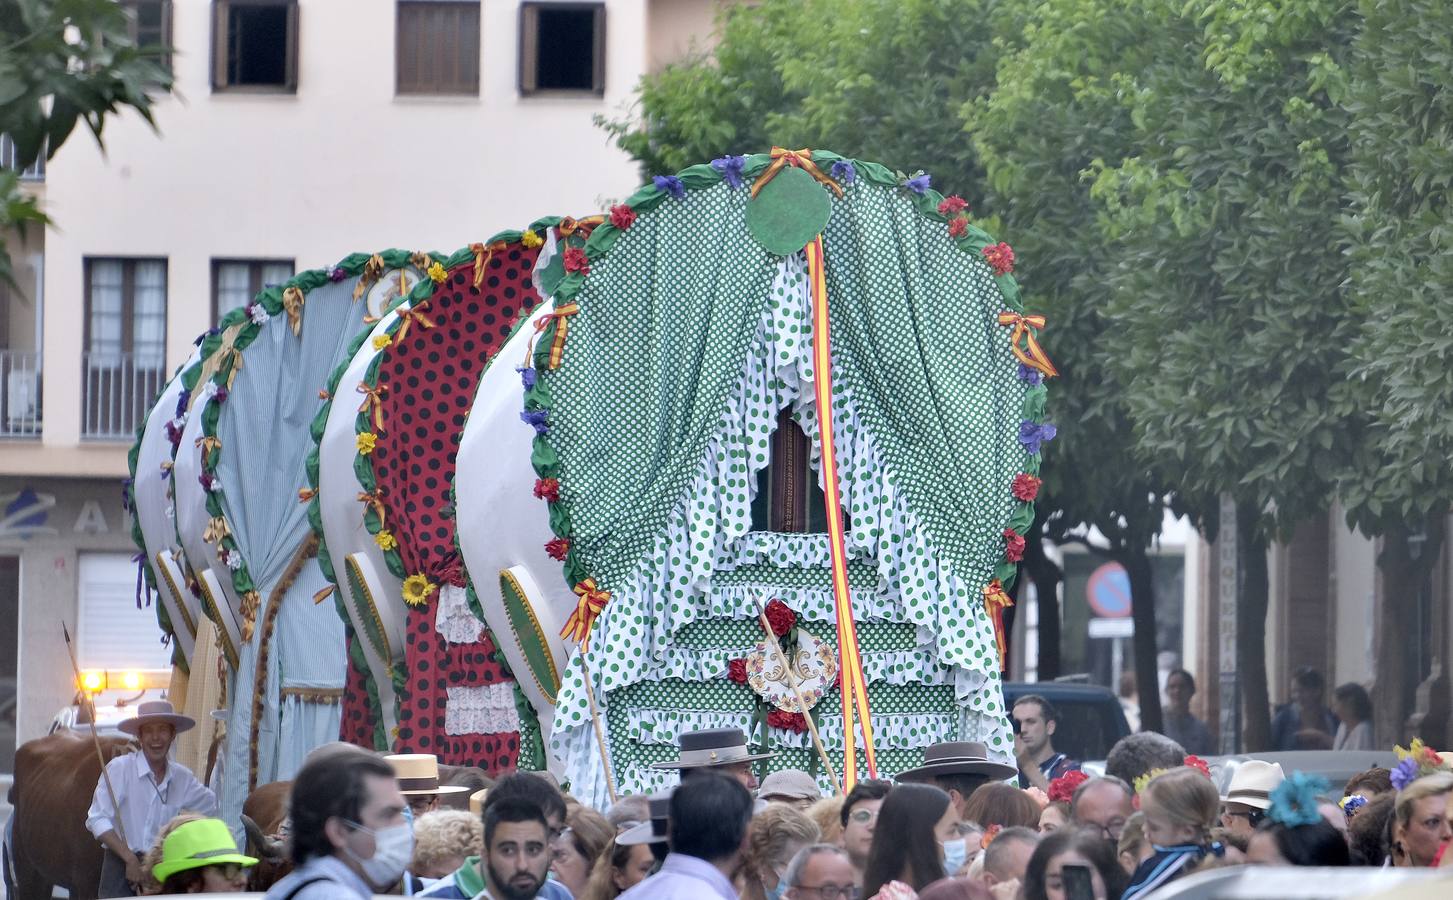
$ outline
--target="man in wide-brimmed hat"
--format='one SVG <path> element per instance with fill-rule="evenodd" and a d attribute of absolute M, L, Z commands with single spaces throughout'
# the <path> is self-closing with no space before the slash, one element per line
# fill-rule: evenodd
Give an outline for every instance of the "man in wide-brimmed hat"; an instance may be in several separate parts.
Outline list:
<path fill-rule="evenodd" d="M 469 787 L 460 785 L 440 784 L 438 758 L 433 754 L 394 754 L 383 757 L 395 771 L 399 789 L 409 806 L 412 815 L 416 817 L 437 808 L 441 795 L 469 792 Z"/>
<path fill-rule="evenodd" d="M 678 760 L 654 763 L 652 768 L 679 771 L 683 783 L 696 774 L 707 772 L 728 777 L 739 782 L 750 791 L 759 785 L 750 763 L 775 757 L 774 752 L 751 753 L 747 746 L 745 733 L 736 727 L 685 732 L 678 737 Z"/>
<path fill-rule="evenodd" d="M 176 734 L 196 726 L 193 719 L 176 713 L 170 702 L 159 700 L 140 703 L 135 716 L 117 725 L 120 730 L 137 738 L 139 749 L 110 761 L 96 787 L 87 818 L 87 828 L 105 848 L 99 896 L 104 897 L 132 896 L 143 879 L 140 857 L 152 846 L 160 830 L 176 815 L 184 810 L 210 816 L 215 814 L 217 805 L 214 793 L 199 782 L 190 770 L 168 758 Z"/>
<path fill-rule="evenodd" d="M 1018 771 L 1014 765 L 994 761 L 988 758 L 986 745 L 979 742 L 956 741 L 933 744 L 926 749 L 922 766 L 902 772 L 896 777 L 898 782 L 928 783 L 938 787 L 950 795 L 952 805 L 961 820 L 969 798 L 977 788 L 990 781 L 1000 781 L 1015 776 Z"/>
<path fill-rule="evenodd" d="M 1270 794 L 1286 779 L 1281 764 L 1252 759 L 1240 764 L 1233 773 L 1226 795 L 1222 799 L 1221 823 L 1234 836 L 1248 838 L 1253 834 L 1271 806 Z"/>

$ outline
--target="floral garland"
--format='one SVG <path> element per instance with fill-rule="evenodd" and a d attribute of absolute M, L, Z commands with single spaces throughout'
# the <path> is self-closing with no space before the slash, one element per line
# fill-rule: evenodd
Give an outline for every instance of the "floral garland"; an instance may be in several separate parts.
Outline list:
<path fill-rule="evenodd" d="M 1007 592 L 1015 581 L 1027 534 L 1034 521 L 1033 502 L 1042 483 L 1039 478 L 1041 445 L 1056 436 L 1056 426 L 1045 421 L 1046 390 L 1042 379 L 1058 374 L 1038 344 L 1035 331 L 1046 323 L 1043 317 L 1024 315 L 1018 285 L 1013 276 L 1015 256 L 1009 244 L 996 241 L 969 220 L 967 201 L 956 195 L 945 197 L 931 188 L 931 176 L 921 172 L 909 176 L 878 164 L 850 159 L 821 149 L 802 156 L 818 174 L 836 192 L 862 178 L 871 183 L 903 190 L 923 217 L 942 222 L 961 251 L 974 255 L 990 268 L 1008 309 L 997 318 L 1000 325 L 1013 327 L 1009 342 L 1019 363 L 1019 377 L 1026 387 L 1018 439 L 1026 454 L 1024 467 L 1008 488 L 1018 503 L 1004 529 L 1004 552 L 989 584 L 982 587 L 982 601 L 994 624 L 1002 663 L 1007 662 L 1002 612 L 1013 603 Z M 547 382 L 537 372 L 558 368 L 569 325 L 568 317 L 578 311 L 575 301 L 592 266 L 606 257 L 622 233 L 631 227 L 638 216 L 666 202 L 684 200 L 687 192 L 726 183 L 731 189 L 747 189 L 748 182 L 778 163 L 770 153 L 746 156 L 732 155 L 689 167 L 675 175 L 662 175 L 610 210 L 609 217 L 582 244 L 570 243 L 564 252 L 566 274 L 553 294 L 555 311 L 542 327 L 539 344 L 520 368 L 525 395 L 521 419 L 536 429 L 532 458 L 539 479 L 559 482 L 559 459 L 546 440 L 553 401 Z M 550 521 L 555 537 L 546 547 L 552 556 L 562 561 L 565 580 L 578 593 L 583 582 L 595 583 L 572 545 L 568 516 L 551 501 Z"/>
<path fill-rule="evenodd" d="M 1139 797 L 1154 778 L 1173 770 L 1168 768 L 1157 768 L 1149 771 L 1136 778 L 1133 785 L 1136 809 L 1139 809 Z M 1185 756 L 1181 767 L 1192 768 L 1198 771 L 1207 778 L 1211 778 L 1209 766 L 1205 761 L 1194 755 Z"/>
<path fill-rule="evenodd" d="M 1435 750 L 1420 739 L 1414 739 L 1406 749 L 1399 745 L 1394 748 L 1399 761 L 1398 765 L 1391 771 L 1391 781 L 1396 791 L 1401 791 L 1418 778 L 1442 772 L 1453 771 L 1453 765 Z"/>

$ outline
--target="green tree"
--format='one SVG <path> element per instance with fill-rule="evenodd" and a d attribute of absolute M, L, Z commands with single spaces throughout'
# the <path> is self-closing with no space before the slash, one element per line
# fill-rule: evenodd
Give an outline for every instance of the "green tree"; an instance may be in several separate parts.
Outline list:
<path fill-rule="evenodd" d="M 15 170 L 0 169 L 0 278 L 10 279 L 10 258 L 4 242 L 5 231 L 46 224 L 44 213 L 19 184 L 18 173 L 44 155 L 55 155 L 79 122 L 84 122 L 99 144 L 107 118 L 129 107 L 153 124 L 150 107 L 156 95 L 170 90 L 170 74 L 160 65 L 158 51 L 138 49 L 129 36 L 128 12 L 113 0 L 0 0 L 0 132 L 9 136 L 16 149 Z"/>

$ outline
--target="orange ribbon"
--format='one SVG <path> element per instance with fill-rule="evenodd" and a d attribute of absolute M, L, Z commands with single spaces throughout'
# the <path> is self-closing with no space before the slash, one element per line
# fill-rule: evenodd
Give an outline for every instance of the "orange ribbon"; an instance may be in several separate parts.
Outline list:
<path fill-rule="evenodd" d="M 371 492 L 359 492 L 356 499 L 365 506 L 365 516 L 368 509 L 372 509 L 378 517 L 380 528 L 385 526 L 385 505 L 383 500 L 384 490 L 380 487 Z"/>
<path fill-rule="evenodd" d="M 216 358 L 216 368 L 219 372 L 224 365 L 228 366 L 226 378 L 227 388 L 232 389 L 235 378 L 243 365 L 243 359 L 240 351 L 234 346 L 230 344 L 218 350 Z"/>
<path fill-rule="evenodd" d="M 321 603 L 332 595 L 337 586 L 331 584 L 316 592 L 313 596 L 313 601 L 316 605 Z"/>
<path fill-rule="evenodd" d="M 422 272 L 427 272 L 432 265 L 434 261 L 429 254 L 419 251 L 411 255 L 410 260 L 410 264 Z M 404 283 L 401 276 L 401 285 L 405 284 Z"/>
<path fill-rule="evenodd" d="M 1004 611 L 1015 604 L 1003 588 L 999 580 L 996 579 L 982 589 L 985 608 L 989 614 L 995 634 L 996 643 L 1000 658 L 1001 670 L 1007 660 L 1007 638 L 1003 621 Z"/>
<path fill-rule="evenodd" d="M 295 336 L 300 336 L 301 330 L 301 315 L 305 300 L 303 293 L 298 287 L 292 286 L 284 290 L 282 297 L 282 302 L 292 331 Z"/>
<path fill-rule="evenodd" d="M 218 516 L 210 519 L 208 524 L 202 535 L 204 541 L 214 544 L 218 543 L 224 538 L 231 534 L 224 517 Z"/>
<path fill-rule="evenodd" d="M 579 599 L 561 632 L 561 637 L 579 643 L 584 643 L 596 618 L 612 597 L 608 591 L 600 590 L 593 578 L 587 578 L 573 586 L 573 590 Z"/>
<path fill-rule="evenodd" d="M 1048 377 L 1054 377 L 1059 374 L 1036 339 L 1034 330 L 1046 327 L 1046 318 L 1041 315 L 1025 315 L 1015 312 L 1005 312 L 998 315 L 998 324 L 1002 326 L 1013 326 L 1014 330 L 1011 334 L 1011 348 L 1016 358 L 1025 365 L 1038 370 Z M 1022 338 L 1025 345 L 1023 349 L 1019 346 Z"/>
<path fill-rule="evenodd" d="M 364 382 L 360 382 L 357 387 L 357 392 L 365 395 L 364 401 L 360 406 L 358 411 L 369 415 L 375 433 L 384 433 L 383 395 L 388 392 L 388 384 L 380 384 L 375 387 L 371 387 Z"/>
<path fill-rule="evenodd" d="M 584 237 L 588 237 L 594 227 L 604 222 L 606 216 L 596 215 L 580 219 L 575 219 L 571 217 L 563 217 L 556 227 L 557 233 L 560 238 L 568 237 L 578 232 Z"/>
<path fill-rule="evenodd" d="M 497 250 L 505 250 L 506 244 L 502 241 L 497 241 L 487 245 L 480 243 L 473 243 L 470 248 L 474 255 L 473 282 L 474 287 L 480 288 L 486 268 Z"/>
<path fill-rule="evenodd" d="M 414 306 L 397 311 L 400 323 L 395 333 L 394 338 L 395 343 L 401 343 L 405 340 L 411 325 L 418 324 L 420 328 L 427 330 L 435 328 L 437 323 L 427 317 L 421 307 L 427 303 L 427 298 Z"/>
<path fill-rule="evenodd" d="M 202 449 L 202 457 L 204 464 L 209 453 L 216 451 L 220 452 L 222 448 L 222 442 L 220 438 L 215 436 L 207 436 L 203 435 L 195 440 L 194 445 Z"/>
<path fill-rule="evenodd" d="M 305 503 L 310 501 L 317 496 L 317 490 L 312 488 L 301 488 L 298 492 L 298 498 L 300 503 Z"/>
<path fill-rule="evenodd" d="M 563 357 L 563 351 L 569 328 L 569 318 L 580 311 L 577 303 L 572 302 L 555 309 L 550 313 L 536 320 L 534 324 L 536 336 L 544 332 L 553 321 L 558 323 L 550 348 L 548 368 L 552 370 L 558 368 Z M 532 365 L 534 336 L 527 346 L 527 365 Z"/>
<path fill-rule="evenodd" d="M 832 190 L 838 198 L 843 198 L 843 190 L 838 184 L 819 169 L 811 159 L 813 150 L 805 148 L 795 151 L 773 146 L 770 153 L 772 163 L 756 180 L 751 189 L 751 195 L 754 199 L 763 187 L 768 183 L 785 167 L 789 165 L 801 169 Z"/>
<path fill-rule="evenodd" d="M 370 286 L 382 275 L 385 268 L 384 262 L 381 256 L 374 254 L 366 263 L 359 280 L 355 287 L 352 295 L 354 301 L 361 299 Z"/>

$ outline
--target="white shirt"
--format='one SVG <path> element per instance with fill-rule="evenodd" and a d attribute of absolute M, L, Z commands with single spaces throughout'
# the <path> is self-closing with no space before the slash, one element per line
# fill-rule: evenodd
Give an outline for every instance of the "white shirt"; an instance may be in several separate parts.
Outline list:
<path fill-rule="evenodd" d="M 667 856 L 658 872 L 620 895 L 618 900 L 703 900 L 714 896 L 723 900 L 736 900 L 737 893 L 730 880 L 714 866 L 704 860 L 678 853 L 672 853 Z"/>
<path fill-rule="evenodd" d="M 119 806 L 125 840 L 133 851 L 145 851 L 151 847 L 162 828 L 174 817 L 185 810 L 209 816 L 216 815 L 217 805 L 215 794 L 199 782 L 189 769 L 168 759 L 166 774 L 158 785 L 142 751 L 136 750 L 108 762 L 106 769 Z M 96 837 L 116 828 L 117 813 L 103 777 L 98 780 L 85 826 Z"/>

